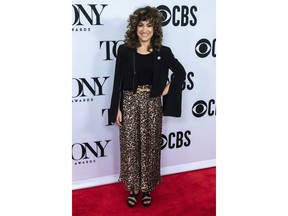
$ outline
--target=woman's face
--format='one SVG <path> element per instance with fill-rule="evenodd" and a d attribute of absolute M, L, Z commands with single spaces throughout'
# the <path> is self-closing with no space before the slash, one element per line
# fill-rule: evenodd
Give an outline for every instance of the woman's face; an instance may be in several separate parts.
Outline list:
<path fill-rule="evenodd" d="M 152 23 L 151 23 L 148 21 L 140 21 L 140 22 L 137 27 L 137 35 L 140 42 L 140 43 L 144 42 L 144 43 L 148 42 L 148 43 L 150 42 L 152 37 L 154 33 L 153 27 Z"/>

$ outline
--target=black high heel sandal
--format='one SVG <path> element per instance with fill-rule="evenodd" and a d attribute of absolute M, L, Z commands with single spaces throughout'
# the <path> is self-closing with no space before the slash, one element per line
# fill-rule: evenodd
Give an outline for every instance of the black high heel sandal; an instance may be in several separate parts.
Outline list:
<path fill-rule="evenodd" d="M 137 197 L 138 199 L 139 191 L 137 194 L 133 191 L 131 191 L 128 197 L 127 201 L 127 205 L 130 207 L 134 207 L 137 203 Z"/>
<path fill-rule="evenodd" d="M 152 200 L 151 196 L 149 192 L 142 192 L 142 202 L 143 206 L 147 207 L 148 206 L 151 204 L 151 200 Z"/>

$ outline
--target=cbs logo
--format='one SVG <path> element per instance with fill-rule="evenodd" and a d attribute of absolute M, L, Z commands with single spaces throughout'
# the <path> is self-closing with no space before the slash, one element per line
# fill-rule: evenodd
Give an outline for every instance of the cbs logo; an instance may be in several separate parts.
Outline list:
<path fill-rule="evenodd" d="M 165 5 L 161 5 L 156 8 L 162 13 L 163 17 L 163 20 L 162 25 L 165 26 L 169 24 L 171 22 L 173 26 L 188 26 L 186 25 L 195 26 L 197 23 L 197 19 L 195 13 L 196 10 L 197 12 L 197 8 L 196 6 L 192 6 L 189 8 L 188 6 L 184 5 L 181 6 L 177 5 L 175 5 L 170 11 L 170 8 Z"/>
<path fill-rule="evenodd" d="M 207 57 L 210 53 L 211 51 L 212 56 L 215 57 L 216 57 L 216 39 L 213 40 L 212 43 L 207 39 L 203 38 L 196 43 L 195 47 L 195 51 L 198 57 L 203 58 Z"/>
<path fill-rule="evenodd" d="M 166 136 L 162 134 L 162 138 L 161 149 L 162 151 L 167 145 L 169 149 L 180 148 L 184 146 L 184 147 L 188 147 L 191 143 L 191 141 L 189 135 L 191 135 L 191 131 L 188 130 L 184 132 L 183 131 L 173 132 Z"/>
<path fill-rule="evenodd" d="M 216 115 L 216 109 L 215 100 L 213 99 L 209 100 L 207 104 L 204 100 L 200 100 L 196 102 L 195 102 L 192 108 L 192 112 L 194 116 L 198 118 L 203 117 L 207 112 L 208 116 L 212 116 Z"/>

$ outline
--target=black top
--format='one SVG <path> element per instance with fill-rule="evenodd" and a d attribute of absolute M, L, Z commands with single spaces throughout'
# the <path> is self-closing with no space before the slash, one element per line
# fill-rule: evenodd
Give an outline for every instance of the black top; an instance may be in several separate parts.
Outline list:
<path fill-rule="evenodd" d="M 163 97 L 163 115 L 168 116 L 181 117 L 182 86 L 186 77 L 186 73 L 184 68 L 180 62 L 175 58 L 170 48 L 163 45 L 160 50 L 152 52 L 153 64 L 152 63 L 153 69 L 152 85 L 149 97 L 154 97 L 161 96 L 164 89 L 167 83 L 169 68 L 174 75 L 170 83 L 169 93 Z M 133 91 L 136 94 L 138 82 L 138 75 L 136 69 L 136 49 L 128 48 L 123 44 L 118 47 L 115 68 L 113 86 L 112 94 L 109 112 L 109 122 L 114 123 L 117 115 L 119 104 L 122 111 L 122 107 L 123 98 L 122 96 L 123 90 Z"/>
<path fill-rule="evenodd" d="M 152 53 L 148 54 L 141 54 L 137 52 L 136 53 L 136 65 L 137 81 L 137 85 L 152 85 L 153 73 L 154 68 L 153 61 L 153 55 Z"/>

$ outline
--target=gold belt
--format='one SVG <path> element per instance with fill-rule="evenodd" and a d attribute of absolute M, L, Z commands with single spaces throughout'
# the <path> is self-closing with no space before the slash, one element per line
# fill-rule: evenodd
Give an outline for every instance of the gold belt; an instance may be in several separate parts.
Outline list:
<path fill-rule="evenodd" d="M 137 93 L 150 92 L 151 90 L 151 85 L 140 85 L 138 86 L 137 87 L 136 93 L 137 91 Z"/>

